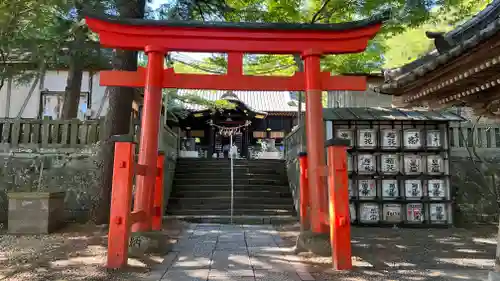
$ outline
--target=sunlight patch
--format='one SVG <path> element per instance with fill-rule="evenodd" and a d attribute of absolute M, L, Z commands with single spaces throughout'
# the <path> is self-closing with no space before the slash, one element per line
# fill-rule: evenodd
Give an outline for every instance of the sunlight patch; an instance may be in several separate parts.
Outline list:
<path fill-rule="evenodd" d="M 477 243 L 481 243 L 486 244 L 496 245 L 497 243 L 496 239 L 479 238 L 472 238 L 473 242 Z"/>
<path fill-rule="evenodd" d="M 436 260 L 443 263 L 454 264 L 464 266 L 476 267 L 478 268 L 493 267 L 494 265 L 494 260 L 492 259 L 481 259 L 475 258 L 477 259 L 469 258 L 436 258 Z"/>

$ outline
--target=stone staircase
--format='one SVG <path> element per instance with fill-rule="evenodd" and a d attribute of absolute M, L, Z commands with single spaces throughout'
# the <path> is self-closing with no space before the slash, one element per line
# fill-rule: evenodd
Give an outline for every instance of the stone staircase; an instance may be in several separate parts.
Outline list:
<path fill-rule="evenodd" d="M 167 215 L 194 222 L 209 222 L 226 223 L 230 222 L 231 208 L 230 160 L 226 159 L 199 159 L 179 158 L 177 164 L 173 187 L 166 210 Z M 234 160 L 234 198 L 233 223 L 277 223 L 288 222 L 297 220 L 292 197 L 288 184 L 284 160 Z"/>

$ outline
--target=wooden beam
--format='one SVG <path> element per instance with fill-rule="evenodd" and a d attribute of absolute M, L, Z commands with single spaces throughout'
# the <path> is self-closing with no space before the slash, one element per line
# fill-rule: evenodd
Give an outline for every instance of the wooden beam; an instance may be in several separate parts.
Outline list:
<path fill-rule="evenodd" d="M 228 75 L 185 74 L 181 74 L 175 73 L 173 69 L 169 68 L 164 70 L 162 86 L 165 88 L 190 89 L 238 90 L 245 91 L 301 91 L 305 89 L 305 78 L 304 73 L 299 72 L 290 77 L 282 76 L 253 76 L 237 74 L 233 72 Z M 106 86 L 137 87 L 144 87 L 146 73 L 144 68 L 140 68 L 136 71 L 104 71 L 100 72 L 100 86 Z M 366 90 L 366 77 L 358 76 L 332 76 L 327 72 L 321 72 L 320 77 L 322 85 L 322 90 L 329 91 L 343 90 L 358 91 L 362 91 Z"/>
<path fill-rule="evenodd" d="M 489 59 L 500 55 L 500 34 L 499 34 L 480 44 L 474 48 L 449 61 L 444 65 L 440 66 L 435 70 L 428 73 L 398 90 L 401 93 L 417 93 L 424 89 L 427 89 L 438 86 L 438 84 L 460 74 L 460 73 L 479 66 L 483 62 Z"/>
<path fill-rule="evenodd" d="M 493 64 L 489 61 L 489 67 L 486 68 L 486 62 L 481 62 L 478 67 L 473 67 L 468 71 L 466 75 L 458 74 L 454 74 L 462 79 L 458 79 L 457 82 L 450 82 L 448 78 L 442 80 L 439 84 L 439 88 L 434 89 L 430 93 L 428 92 L 423 95 L 421 94 L 422 90 L 427 91 L 424 89 L 419 88 L 419 92 L 410 92 L 402 96 L 403 100 L 409 99 L 408 103 L 412 104 L 421 102 L 422 101 L 437 100 L 458 94 L 468 89 L 477 87 L 491 80 L 495 80 L 500 77 L 496 74 L 500 72 L 500 58 Z M 453 77 L 450 78 L 454 80 Z"/>

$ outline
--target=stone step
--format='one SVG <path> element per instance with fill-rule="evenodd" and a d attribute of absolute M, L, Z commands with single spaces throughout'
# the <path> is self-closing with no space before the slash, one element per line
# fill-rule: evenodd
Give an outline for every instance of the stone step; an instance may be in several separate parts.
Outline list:
<path fill-rule="evenodd" d="M 215 216 L 213 215 L 222 216 L 230 216 L 231 212 L 230 208 L 222 210 L 204 209 L 182 209 L 170 208 L 172 209 L 167 208 L 167 214 L 173 215 L 196 216 Z M 255 216 L 263 216 L 284 215 L 291 216 L 295 215 L 295 212 L 290 210 L 275 210 L 271 209 L 269 210 L 263 209 L 259 210 L 247 209 L 233 209 L 233 215 L 242 216 L 246 215 Z"/>
<path fill-rule="evenodd" d="M 178 211 L 187 210 L 207 210 L 205 209 L 225 211 L 231 208 L 230 202 L 222 203 L 199 204 L 179 203 L 174 203 L 170 204 L 170 201 L 168 206 L 167 204 L 167 210 L 170 208 L 174 210 L 180 210 Z M 258 211 L 265 210 L 279 212 L 294 212 L 293 204 L 234 204 L 233 209 L 236 210 L 247 210 Z"/>
<path fill-rule="evenodd" d="M 198 177 L 193 177 L 191 178 L 174 178 L 173 186 L 181 186 L 197 184 L 206 185 L 231 185 L 231 178 L 215 178 L 209 179 Z M 237 177 L 233 177 L 233 185 L 247 185 L 264 186 L 275 185 L 286 186 L 287 182 L 286 180 L 282 179 L 254 178 L 248 178 L 244 179 Z"/>
<path fill-rule="evenodd" d="M 181 191 L 204 191 L 211 192 L 209 191 L 218 192 L 225 192 L 231 190 L 231 186 L 229 182 L 224 184 L 225 183 L 214 184 L 210 183 L 200 184 L 193 183 L 179 184 L 179 182 L 174 182 L 172 190 L 174 192 Z M 260 191 L 283 192 L 290 192 L 289 186 L 283 185 L 259 185 L 237 184 L 233 184 L 233 191 Z"/>
<path fill-rule="evenodd" d="M 284 192 L 267 190 L 234 190 L 234 197 L 243 197 L 266 198 L 291 198 L 292 196 L 291 192 L 289 191 Z M 227 196 L 230 194 L 230 190 L 223 190 L 217 191 L 209 190 L 211 191 L 203 190 L 174 190 L 171 196 L 175 197 L 194 198 L 205 198 Z"/>
<path fill-rule="evenodd" d="M 257 224 L 284 224 L 297 222 L 298 218 L 295 216 L 290 216 L 286 215 L 280 216 L 252 216 L 248 215 L 242 216 L 234 216 L 233 214 L 232 221 L 233 224 L 250 224 L 248 225 Z M 176 219 L 194 223 L 214 223 L 227 224 L 231 223 L 231 216 L 222 216 L 218 215 L 208 216 L 201 216 L 179 215 L 168 215 L 169 218 L 174 218 Z"/>
<path fill-rule="evenodd" d="M 211 179 L 226 178 L 230 178 L 231 174 L 229 170 L 225 171 L 219 169 L 210 172 L 198 170 L 188 171 L 177 171 L 175 175 L 175 179 L 191 178 L 195 177 L 200 178 Z M 285 174 L 276 173 L 274 170 L 269 173 L 259 173 L 244 171 L 233 171 L 233 176 L 236 178 L 243 179 L 262 178 L 275 179 L 279 179 L 288 180 Z"/>
<path fill-rule="evenodd" d="M 168 215 L 169 218 L 173 218 L 190 222 L 195 223 L 213 223 L 228 224 L 232 222 L 234 224 L 284 224 L 298 222 L 298 217 L 290 215 L 274 216 L 253 216 L 249 215 L 241 216 L 233 216 L 231 220 L 231 216 L 213 215 L 212 216 L 206 215 L 199 216 L 195 215 Z"/>
<path fill-rule="evenodd" d="M 181 161 L 177 163 L 177 167 L 182 168 L 195 168 L 225 167 L 230 168 L 231 166 L 230 161 L 226 160 L 220 160 L 222 161 L 202 162 L 195 161 L 191 162 L 183 162 Z M 270 169 L 278 167 L 285 169 L 285 166 L 284 162 L 257 163 L 252 163 L 251 161 L 247 162 L 243 162 L 235 161 L 233 164 L 233 168 L 243 168 L 254 169 L 258 168 L 263 169 Z"/>
<path fill-rule="evenodd" d="M 245 166 L 233 166 L 233 173 L 245 172 L 267 174 L 281 174 L 286 173 L 285 165 L 277 164 L 276 165 L 251 167 Z M 192 172 L 196 172 L 215 173 L 219 172 L 230 173 L 231 168 L 229 165 L 207 166 L 200 166 L 185 164 L 186 165 L 177 164 L 176 168 L 176 172 L 181 172 L 185 173 Z"/>
<path fill-rule="evenodd" d="M 171 197 L 168 204 L 184 204 L 182 205 L 191 204 L 195 205 L 206 204 L 208 205 L 213 204 L 230 204 L 231 200 L 230 195 L 218 197 L 200 198 L 193 198 Z M 235 197 L 233 201 L 235 205 L 240 206 L 240 205 L 253 204 L 271 205 L 275 204 L 288 206 L 293 205 L 293 198 L 266 198 L 244 197 Z"/>
<path fill-rule="evenodd" d="M 178 157 L 177 162 L 182 163 L 219 163 L 230 162 L 230 159 L 226 158 L 221 158 L 223 159 L 217 158 L 179 158 Z M 286 161 L 282 159 L 233 159 L 233 163 L 243 163 L 251 165 L 262 165 L 279 163 L 283 163 Z"/>

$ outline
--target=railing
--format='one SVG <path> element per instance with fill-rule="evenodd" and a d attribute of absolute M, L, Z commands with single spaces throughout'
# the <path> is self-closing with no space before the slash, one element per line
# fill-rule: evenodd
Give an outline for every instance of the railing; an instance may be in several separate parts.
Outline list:
<path fill-rule="evenodd" d="M 104 127 L 104 119 L 82 121 L 77 119 L 69 120 L 51 120 L 29 119 L 0 119 L 0 148 L 4 149 L 19 148 L 82 148 L 98 142 L 102 134 Z M 167 152 L 177 152 L 178 144 L 178 134 L 174 132 L 167 126 L 163 126 L 160 132 L 160 148 Z M 140 124 L 136 121 L 132 122 L 131 130 L 135 137 L 136 142 L 139 142 Z"/>
<path fill-rule="evenodd" d="M 300 195 L 300 185 L 299 180 L 300 172 L 298 158 L 298 153 L 301 152 L 301 147 L 300 143 L 302 139 L 302 147 L 305 141 L 304 130 L 302 130 L 302 127 L 298 127 L 285 137 L 283 141 L 284 145 L 284 157 L 286 165 L 287 173 L 289 184 L 294 200 L 294 205 L 297 212 L 300 205 Z"/>
<path fill-rule="evenodd" d="M 101 134 L 102 124 L 100 120 L 81 121 L 77 119 L 71 120 L 42 120 L 10 119 L 0 119 L 0 146 L 2 149 L 21 148 L 81 148 L 97 142 Z"/>
<path fill-rule="evenodd" d="M 469 122 L 457 122 L 455 123 L 450 123 L 449 138 L 450 140 L 451 156 L 469 156 L 469 151 L 473 148 L 478 154 L 485 155 L 492 155 L 500 153 L 500 124 L 484 124 L 480 123 L 475 125 Z"/>

